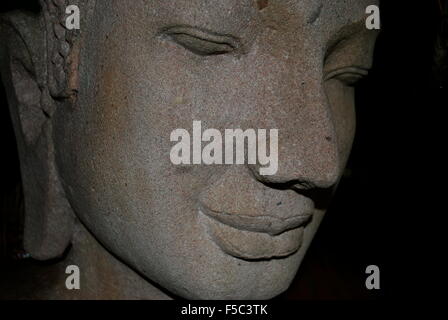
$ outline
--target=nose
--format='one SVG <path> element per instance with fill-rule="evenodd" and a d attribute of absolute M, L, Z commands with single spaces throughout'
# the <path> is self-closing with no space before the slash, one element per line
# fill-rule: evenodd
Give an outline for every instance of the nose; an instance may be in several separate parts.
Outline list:
<path fill-rule="evenodd" d="M 267 116 L 266 122 L 272 125 L 276 125 L 278 129 L 278 171 L 272 175 L 260 175 L 260 165 L 250 167 L 257 179 L 267 184 L 278 184 L 294 186 L 301 189 L 318 188 L 328 188 L 336 184 L 342 171 L 340 158 L 338 150 L 338 139 L 333 121 L 329 102 L 320 72 L 315 72 L 316 76 L 302 74 L 302 81 L 296 81 L 301 75 L 294 72 L 285 72 L 278 84 L 278 96 L 282 97 L 277 110 L 273 112 L 272 106 L 263 105 L 271 111 L 263 113 Z M 301 87 L 296 87 L 298 82 Z"/>

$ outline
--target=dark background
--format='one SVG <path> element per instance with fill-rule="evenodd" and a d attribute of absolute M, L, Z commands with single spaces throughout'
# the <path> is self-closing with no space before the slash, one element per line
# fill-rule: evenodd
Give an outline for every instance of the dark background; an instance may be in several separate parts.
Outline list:
<path fill-rule="evenodd" d="M 368 77 L 357 86 L 357 134 L 348 167 L 332 204 L 304 260 L 297 277 L 289 290 L 276 299 L 333 299 L 386 300 L 433 293 L 421 291 L 418 282 L 431 282 L 429 273 L 438 277 L 437 264 L 424 240 L 433 239 L 430 230 L 436 230 L 440 213 L 433 207 L 444 198 L 435 196 L 435 186 L 429 182 L 429 177 L 437 177 L 442 174 L 434 169 L 443 144 L 436 144 L 437 137 L 442 137 L 444 119 L 438 115 L 447 101 L 447 66 L 446 51 L 448 39 L 446 17 L 448 0 L 422 0 L 414 3 L 407 1 L 384 1 L 381 5 L 381 32 L 377 43 L 373 67 Z M 12 288 L 17 281 L 17 291 L 5 294 L 11 299 L 24 297 L 27 290 L 33 290 L 32 272 L 43 269 L 46 265 L 27 258 L 22 248 L 23 216 L 23 201 L 21 191 L 20 172 L 14 135 L 7 105 L 4 89 L 0 84 L 0 134 L 1 138 L 0 191 L 0 276 L 7 280 Z M 369 291 L 365 287 L 365 268 L 370 264 L 379 265 L 381 272 L 381 289 Z M 33 1 L 2 1 L 0 12 L 20 7 L 38 10 Z M 442 9 L 445 8 L 445 22 L 442 28 Z"/>

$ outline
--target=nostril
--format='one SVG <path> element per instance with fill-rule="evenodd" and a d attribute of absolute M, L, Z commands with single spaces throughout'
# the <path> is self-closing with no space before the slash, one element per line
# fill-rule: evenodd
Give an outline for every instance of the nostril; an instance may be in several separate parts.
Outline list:
<path fill-rule="evenodd" d="M 332 141 L 332 137 L 328 136 L 327 137 L 326 135 L 325 140 L 330 141 Z"/>
<path fill-rule="evenodd" d="M 298 191 L 299 190 L 307 190 L 312 189 L 316 187 L 317 186 L 312 183 L 307 181 L 303 181 L 295 183 L 291 186 L 291 189 Z"/>

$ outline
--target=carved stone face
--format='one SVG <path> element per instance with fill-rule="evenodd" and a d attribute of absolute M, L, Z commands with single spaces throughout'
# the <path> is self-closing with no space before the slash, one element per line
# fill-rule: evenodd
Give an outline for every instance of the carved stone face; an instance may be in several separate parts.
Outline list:
<path fill-rule="evenodd" d="M 365 8 L 372 2 L 355 0 L 305 1 L 175 0 L 135 1 L 108 0 L 98 2 L 82 42 L 79 60 L 79 94 L 74 108 L 58 108 L 52 118 L 56 162 L 66 195 L 76 214 L 101 243 L 130 266 L 174 293 L 189 298 L 270 298 L 284 291 L 292 281 L 328 205 L 328 199 L 339 179 L 349 154 L 355 130 L 354 83 L 365 74 L 370 65 L 376 33 L 365 28 Z M 170 133 L 177 128 L 191 129 L 194 120 L 201 121 L 204 128 L 278 129 L 278 171 L 272 176 L 259 176 L 257 165 L 173 165 L 170 160 Z"/>

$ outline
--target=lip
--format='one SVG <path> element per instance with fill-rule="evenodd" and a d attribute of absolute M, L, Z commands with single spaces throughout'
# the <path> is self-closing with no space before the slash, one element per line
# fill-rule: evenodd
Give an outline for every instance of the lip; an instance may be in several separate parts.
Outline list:
<path fill-rule="evenodd" d="M 307 224 L 310 220 L 312 216 L 312 210 L 287 217 L 281 217 L 283 218 L 265 214 L 257 216 L 250 216 L 242 214 L 234 214 L 212 210 L 201 203 L 199 205 L 200 211 L 205 215 L 221 223 L 233 228 L 245 231 L 248 231 L 260 233 L 265 233 L 274 236 L 279 235 L 287 231 L 301 227 Z"/>
<path fill-rule="evenodd" d="M 292 255 L 298 251 L 302 245 L 304 232 L 304 227 L 298 227 L 284 232 L 278 235 L 272 235 L 265 233 L 242 230 L 240 226 L 236 228 L 227 224 L 222 223 L 199 210 L 199 219 L 206 227 L 211 240 L 225 253 L 236 258 L 251 261 L 257 261 L 276 258 L 286 258 Z"/>

